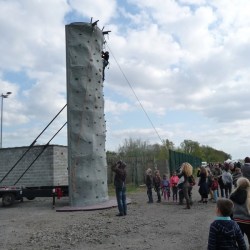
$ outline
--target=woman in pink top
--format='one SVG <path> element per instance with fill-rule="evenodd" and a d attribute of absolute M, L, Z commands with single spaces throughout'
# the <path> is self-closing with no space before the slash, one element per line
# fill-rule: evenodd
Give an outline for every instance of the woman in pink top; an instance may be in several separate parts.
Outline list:
<path fill-rule="evenodd" d="M 176 201 L 177 203 L 177 196 L 178 190 L 177 186 L 179 179 L 179 178 L 176 174 L 176 172 L 173 172 L 173 174 L 170 179 L 170 186 L 172 189 L 173 197 L 173 201 Z"/>

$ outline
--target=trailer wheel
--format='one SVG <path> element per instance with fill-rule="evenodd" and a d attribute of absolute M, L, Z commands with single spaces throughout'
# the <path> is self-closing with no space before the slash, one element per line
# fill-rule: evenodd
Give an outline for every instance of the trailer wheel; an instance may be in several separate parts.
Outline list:
<path fill-rule="evenodd" d="M 13 204 L 15 200 L 15 195 L 11 193 L 6 193 L 8 194 L 4 194 L 2 197 L 2 202 L 3 206 L 9 206 Z"/>
<path fill-rule="evenodd" d="M 35 196 L 27 196 L 25 197 L 29 200 L 34 200 L 35 198 Z"/>

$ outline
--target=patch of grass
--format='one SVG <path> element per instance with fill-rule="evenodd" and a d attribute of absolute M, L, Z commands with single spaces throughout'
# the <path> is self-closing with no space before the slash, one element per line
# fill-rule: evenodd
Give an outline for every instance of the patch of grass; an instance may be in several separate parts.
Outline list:
<path fill-rule="evenodd" d="M 139 186 L 137 186 L 133 184 L 126 184 L 126 193 L 129 194 L 139 192 L 143 190 L 144 190 L 145 187 Z M 108 195 L 111 196 L 115 196 L 115 189 L 114 185 L 109 185 L 108 188 Z"/>

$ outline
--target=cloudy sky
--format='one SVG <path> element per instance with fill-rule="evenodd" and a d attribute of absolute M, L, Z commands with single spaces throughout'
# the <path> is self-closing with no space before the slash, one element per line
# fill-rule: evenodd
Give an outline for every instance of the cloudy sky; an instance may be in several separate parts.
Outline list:
<path fill-rule="evenodd" d="M 28 146 L 66 103 L 65 25 L 74 22 L 90 22 L 91 17 L 95 20 L 99 20 L 98 27 L 113 31 L 106 38 L 107 44 L 105 48 L 111 52 L 110 67 L 106 71 L 106 79 L 104 83 L 105 105 L 105 112 L 107 120 L 107 150 L 117 150 L 126 138 L 142 139 L 150 143 L 161 143 L 161 139 L 170 139 L 177 147 L 185 139 L 197 141 L 202 145 L 207 145 L 231 154 L 233 159 L 243 158 L 250 155 L 250 100 L 249 96 L 250 64 L 250 1 L 244 0 L 98 0 L 0 0 L 0 93 L 13 92 L 8 98 L 3 99 L 3 147 Z M 66 110 L 64 110 L 49 130 L 38 139 L 38 144 L 46 143 L 66 121 Z M 67 145 L 67 132 L 65 127 L 51 143 Z"/>

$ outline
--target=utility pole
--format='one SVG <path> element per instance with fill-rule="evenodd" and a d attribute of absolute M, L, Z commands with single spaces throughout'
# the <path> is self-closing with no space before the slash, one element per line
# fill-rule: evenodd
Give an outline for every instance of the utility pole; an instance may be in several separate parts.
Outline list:
<path fill-rule="evenodd" d="M 0 148 L 2 148 L 2 137 L 3 123 L 3 100 L 4 98 L 8 98 L 8 96 L 13 92 L 8 92 L 5 94 L 2 93 L 1 96 L 1 127 L 0 140 L 1 138 L 0 144 Z"/>

